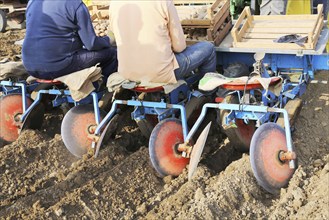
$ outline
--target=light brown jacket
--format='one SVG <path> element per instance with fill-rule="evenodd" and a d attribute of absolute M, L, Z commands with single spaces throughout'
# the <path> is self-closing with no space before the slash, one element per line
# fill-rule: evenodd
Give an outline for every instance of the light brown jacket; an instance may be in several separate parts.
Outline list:
<path fill-rule="evenodd" d="M 182 52 L 186 47 L 185 38 L 177 12 L 172 0 L 143 0 L 145 1 L 131 0 L 127 1 L 121 0 L 112 0 L 110 4 L 110 28 L 114 33 L 118 50 L 118 72 L 125 78 L 134 81 L 143 81 L 163 83 L 176 83 L 176 79 L 173 71 L 179 67 L 173 52 Z"/>

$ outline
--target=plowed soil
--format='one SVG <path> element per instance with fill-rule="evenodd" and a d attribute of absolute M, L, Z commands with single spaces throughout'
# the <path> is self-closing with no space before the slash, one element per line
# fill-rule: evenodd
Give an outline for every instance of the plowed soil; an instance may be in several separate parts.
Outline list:
<path fill-rule="evenodd" d="M 187 181 L 187 169 L 177 179 L 170 176 L 161 178 L 157 175 L 150 162 L 146 139 L 141 134 L 135 123 L 130 118 L 130 111 L 124 114 L 114 139 L 103 145 L 98 158 L 86 157 L 80 159 L 71 155 L 63 143 L 60 134 L 60 123 L 64 114 L 57 108 L 46 113 L 44 125 L 40 131 L 25 130 L 15 142 L 0 148 L 0 219 L 169 219 L 329 219 L 329 85 L 318 83 L 309 85 L 303 97 L 303 106 L 294 126 L 292 137 L 298 158 L 298 167 L 287 188 L 281 190 L 279 195 L 269 194 L 258 185 L 250 166 L 249 155 L 236 152 L 228 140 L 214 127 L 207 141 L 205 152 L 194 177 L 191 181 Z M 24 37 L 25 30 L 0 32 L 0 60 L 4 58 L 15 59 L 15 55 L 20 54 L 21 47 L 13 44 Z M 315 79 L 329 81 L 329 72 L 316 72 Z"/>

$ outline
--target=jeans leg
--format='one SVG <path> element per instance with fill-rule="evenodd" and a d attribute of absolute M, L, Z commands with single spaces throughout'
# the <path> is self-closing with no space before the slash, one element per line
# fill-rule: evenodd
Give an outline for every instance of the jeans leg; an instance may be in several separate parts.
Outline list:
<path fill-rule="evenodd" d="M 116 48 L 112 47 L 97 51 L 90 51 L 84 50 L 78 51 L 74 60 L 76 63 L 71 65 L 79 66 L 80 69 L 88 68 L 97 64 L 98 63 L 100 63 L 100 67 L 102 68 L 102 75 L 103 75 L 107 78 L 110 74 L 117 71 L 118 62 L 117 59 L 117 52 Z"/>
<path fill-rule="evenodd" d="M 198 69 L 199 74 L 204 74 L 208 72 L 212 72 L 216 71 L 216 54 L 213 43 L 208 42 L 199 42 L 187 47 L 183 52 L 175 54 L 177 61 L 179 65 L 179 68 L 175 70 L 176 79 L 181 79 L 185 78 L 185 76 L 189 75 L 191 71 Z"/>
<path fill-rule="evenodd" d="M 109 75 L 115 72 L 117 72 L 118 65 L 117 54 L 117 49 L 113 47 L 110 48 L 109 47 L 105 53 L 106 54 L 102 54 L 104 59 L 103 60 L 100 64 L 100 65 L 102 69 L 102 75 L 107 78 Z"/>
<path fill-rule="evenodd" d="M 100 63 L 100 67 L 102 68 L 102 74 L 105 78 L 105 79 L 112 73 L 117 71 L 118 62 L 117 59 L 117 52 L 116 48 L 112 47 L 111 48 L 107 48 L 102 50 L 96 51 L 81 50 L 76 52 L 73 56 L 72 63 L 67 67 L 59 71 L 53 72 L 51 74 L 51 79 L 53 79 L 62 76 L 91 67 L 97 64 L 98 63 Z"/>

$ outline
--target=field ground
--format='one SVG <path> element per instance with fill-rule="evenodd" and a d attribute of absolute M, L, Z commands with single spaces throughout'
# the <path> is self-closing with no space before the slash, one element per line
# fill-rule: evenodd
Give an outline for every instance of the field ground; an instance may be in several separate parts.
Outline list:
<path fill-rule="evenodd" d="M 88 158 L 77 159 L 68 152 L 63 143 L 60 134 L 60 122 L 63 116 L 60 110 L 54 110 L 46 114 L 46 120 L 41 131 L 24 131 L 17 141 L 0 149 L 0 219 L 41 219 L 56 218 L 65 219 L 69 218 L 82 219 L 251 219 L 259 218 L 270 219 L 329 219 L 329 86 L 324 84 L 310 84 L 303 97 L 303 107 L 294 127 L 293 142 L 297 153 L 299 166 L 287 188 L 281 190 L 280 195 L 274 196 L 268 193 L 258 186 L 251 169 L 248 155 L 235 152 L 229 141 L 215 130 L 211 133 L 206 145 L 206 151 L 192 181 L 187 182 L 187 170 L 177 178 L 169 177 L 159 178 L 150 164 L 146 140 L 142 136 L 135 123 L 129 119 L 128 112 L 114 139 L 101 149 L 98 159 Z M 15 41 L 23 38 L 26 33 L 22 30 L 0 33 L 0 60 L 4 58 L 18 59 L 14 56 L 20 54 L 20 46 L 14 45 Z M 321 80 L 329 80 L 329 73 L 319 71 L 314 78 Z"/>

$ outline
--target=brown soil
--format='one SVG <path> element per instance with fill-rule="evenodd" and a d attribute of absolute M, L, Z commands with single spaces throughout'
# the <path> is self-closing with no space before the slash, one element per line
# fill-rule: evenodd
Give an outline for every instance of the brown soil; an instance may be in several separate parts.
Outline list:
<path fill-rule="evenodd" d="M 263 190 L 257 183 L 252 172 L 248 155 L 235 152 L 227 139 L 222 139 L 217 130 L 212 131 L 206 146 L 206 151 L 192 181 L 187 181 L 187 170 L 177 178 L 169 177 L 159 178 L 150 163 L 147 142 L 130 118 L 129 113 L 124 114 L 122 122 L 114 139 L 102 148 L 97 159 L 85 157 L 80 160 L 71 155 L 65 147 L 60 136 L 60 122 L 63 117 L 61 110 L 54 110 L 46 114 L 45 122 L 41 131 L 26 131 L 21 134 L 17 141 L 0 149 L 0 219 L 7 219 L 65 219 L 69 218 L 78 219 L 257 219 L 329 219 L 329 86 L 324 84 L 310 84 L 303 97 L 304 105 L 294 127 L 293 140 L 298 158 L 299 166 L 287 188 L 281 190 L 280 195 L 274 196 Z M 0 34 L 0 60 L 4 58 L 16 59 L 15 55 L 20 54 L 20 47 L 12 43 L 24 37 L 24 31 L 8 31 Z M 329 80 L 329 73 L 320 72 L 315 75 L 316 79 Z"/>

